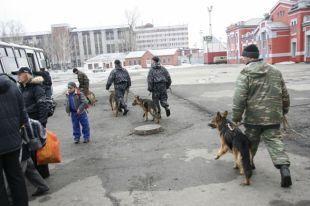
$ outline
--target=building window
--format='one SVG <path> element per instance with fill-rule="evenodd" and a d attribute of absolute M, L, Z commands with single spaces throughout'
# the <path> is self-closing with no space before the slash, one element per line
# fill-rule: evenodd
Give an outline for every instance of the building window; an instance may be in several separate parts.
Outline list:
<path fill-rule="evenodd" d="M 106 40 L 114 40 L 114 34 L 113 30 L 107 30 L 106 33 Z"/>
<path fill-rule="evenodd" d="M 91 44 L 90 39 L 90 35 L 87 31 L 87 33 L 84 33 L 82 34 L 83 38 L 83 43 L 84 55 L 91 55 L 92 51 L 91 53 Z"/>
<path fill-rule="evenodd" d="M 121 30 L 119 30 L 117 31 L 118 35 L 118 39 L 125 39 L 125 31 Z"/>
<path fill-rule="evenodd" d="M 297 52 L 296 42 L 292 42 L 291 46 L 292 48 L 291 49 L 291 53 L 292 57 L 296 57 L 296 50 Z"/>
<path fill-rule="evenodd" d="M 94 33 L 95 45 L 95 51 L 97 55 L 99 54 L 103 54 L 103 50 L 102 39 L 102 35 L 100 31 Z"/>
<path fill-rule="evenodd" d="M 88 64 L 88 69 L 91 70 L 93 69 L 93 65 L 92 64 Z"/>
<path fill-rule="evenodd" d="M 310 36 L 309 34 L 306 38 L 306 42 L 307 40 L 306 45 L 306 56 L 309 57 L 310 57 Z"/>
<path fill-rule="evenodd" d="M 115 45 L 113 44 L 107 44 L 107 53 L 115 53 Z"/>

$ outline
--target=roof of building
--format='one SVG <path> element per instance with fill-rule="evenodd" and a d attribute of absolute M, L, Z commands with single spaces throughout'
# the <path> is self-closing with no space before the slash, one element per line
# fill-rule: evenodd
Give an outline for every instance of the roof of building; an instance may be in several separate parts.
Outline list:
<path fill-rule="evenodd" d="M 126 56 L 125 58 L 139 58 L 143 57 L 143 55 L 147 52 L 145 51 L 132 51 L 134 52 L 129 52 Z"/>
<path fill-rule="evenodd" d="M 102 26 L 98 27 L 84 28 L 73 28 L 71 32 L 78 32 L 89 31 L 102 30 L 117 29 L 122 28 L 126 28 L 129 26 L 127 25 L 113 25 L 109 26 Z"/>
<path fill-rule="evenodd" d="M 125 59 L 126 54 L 124 53 L 109 53 L 105 54 L 102 54 L 94 57 L 87 60 L 86 61 L 86 62 L 90 62 L 107 61 L 112 61 L 116 59 L 122 60 Z"/>
<path fill-rule="evenodd" d="M 270 11 L 271 14 L 280 4 L 285 4 L 290 5 L 290 6 L 294 4 L 296 2 L 294 2 L 290 0 L 279 0 Z"/>
<path fill-rule="evenodd" d="M 259 24 L 263 19 L 264 18 L 254 18 L 250 19 L 246 21 L 245 21 L 243 25 L 246 26 L 255 26 Z"/>
<path fill-rule="evenodd" d="M 155 56 L 168 56 L 173 55 L 179 50 L 177 49 L 161 49 L 159 50 L 149 50 L 150 52 L 151 53 Z"/>
<path fill-rule="evenodd" d="M 253 19 L 249 19 L 246 21 L 241 21 L 231 25 L 227 27 L 227 30 L 239 28 L 246 27 L 255 27 L 259 25 L 259 23 L 264 19 L 262 18 L 251 18 Z"/>
<path fill-rule="evenodd" d="M 142 31 L 148 31 L 155 30 L 153 31 L 165 29 L 178 28 L 188 28 L 188 25 L 186 24 L 182 24 L 184 25 L 180 25 L 164 26 L 148 27 L 149 28 L 137 27 L 135 29 L 137 32 Z"/>

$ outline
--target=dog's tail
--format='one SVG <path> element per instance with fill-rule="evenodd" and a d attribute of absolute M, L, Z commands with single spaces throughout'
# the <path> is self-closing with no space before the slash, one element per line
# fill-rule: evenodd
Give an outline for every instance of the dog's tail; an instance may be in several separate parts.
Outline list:
<path fill-rule="evenodd" d="M 250 147 L 250 143 L 246 136 L 245 135 L 242 141 L 242 145 L 240 149 L 240 151 L 242 158 L 242 163 L 244 171 L 244 173 L 247 179 L 250 179 L 252 175 L 252 166 L 251 162 Z"/>

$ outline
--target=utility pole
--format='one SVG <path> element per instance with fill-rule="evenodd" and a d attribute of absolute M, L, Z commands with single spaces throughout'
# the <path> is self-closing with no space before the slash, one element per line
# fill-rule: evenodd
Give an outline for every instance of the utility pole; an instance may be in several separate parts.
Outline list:
<path fill-rule="evenodd" d="M 210 41 L 211 43 L 211 48 L 212 46 L 213 47 L 212 40 L 213 36 L 212 38 L 212 26 L 211 15 L 213 8 L 212 4 L 211 6 L 209 6 L 207 7 L 209 15 L 209 35 L 211 39 Z M 208 40 L 207 44 L 207 46 L 209 42 Z M 212 48 L 211 52 L 213 49 L 214 48 Z"/>

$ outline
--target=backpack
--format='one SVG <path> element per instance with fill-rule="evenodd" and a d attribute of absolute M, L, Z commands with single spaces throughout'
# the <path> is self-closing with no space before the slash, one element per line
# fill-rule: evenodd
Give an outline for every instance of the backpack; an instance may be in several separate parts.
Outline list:
<path fill-rule="evenodd" d="M 23 127 L 21 133 L 23 140 L 28 144 L 30 151 L 36 151 L 42 148 L 46 143 L 46 130 L 41 124 L 39 121 L 31 119 L 29 119 L 28 124 Z"/>
<path fill-rule="evenodd" d="M 52 115 L 54 114 L 57 104 L 54 99 L 46 99 L 46 101 L 45 101 L 47 105 L 47 111 L 48 117 L 54 116 Z"/>

